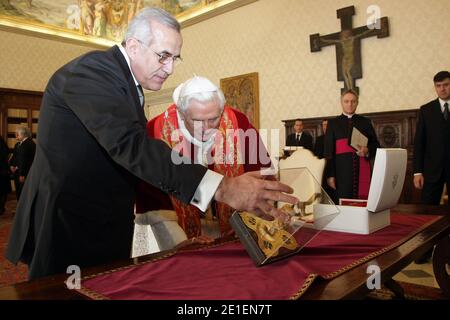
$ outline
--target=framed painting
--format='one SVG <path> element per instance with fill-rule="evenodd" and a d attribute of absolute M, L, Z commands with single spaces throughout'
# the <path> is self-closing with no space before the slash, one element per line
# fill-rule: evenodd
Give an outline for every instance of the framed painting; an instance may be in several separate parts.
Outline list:
<path fill-rule="evenodd" d="M 227 104 L 239 110 L 244 113 L 255 128 L 259 129 L 259 86 L 258 73 L 255 72 L 223 79 L 220 80 L 220 85 L 226 99 Z"/>
<path fill-rule="evenodd" d="M 58 37 L 71 41 L 81 41 L 100 46 L 112 46 L 122 40 L 129 22 L 142 9 L 146 7 L 160 7 L 173 14 L 183 27 L 191 25 L 225 12 L 253 2 L 258 0 L 56 0 L 0 0 L 0 27 L 5 30 L 22 32 L 47 37 Z"/>

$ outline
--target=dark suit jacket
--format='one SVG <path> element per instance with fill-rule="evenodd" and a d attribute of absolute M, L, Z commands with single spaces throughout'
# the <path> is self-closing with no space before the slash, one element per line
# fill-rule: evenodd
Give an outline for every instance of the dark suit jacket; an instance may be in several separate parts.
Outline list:
<path fill-rule="evenodd" d="M 16 172 L 16 176 L 27 176 L 32 164 L 35 155 L 36 145 L 31 137 L 29 137 L 17 146 L 15 157 L 16 166 L 19 168 Z"/>
<path fill-rule="evenodd" d="M 17 165 L 17 159 L 18 147 L 20 146 L 20 142 L 16 142 L 13 150 L 12 155 L 9 161 L 9 166 L 13 166 L 16 167 Z"/>
<path fill-rule="evenodd" d="M 303 147 L 312 151 L 313 149 L 313 141 L 312 136 L 308 133 L 304 131 L 303 130 L 299 143 L 296 139 L 296 135 L 295 133 L 288 135 L 287 139 L 286 140 L 286 146 L 303 146 Z"/>
<path fill-rule="evenodd" d="M 432 183 L 437 182 L 443 173 L 450 165 L 450 139 L 449 124 L 445 122 L 438 98 L 420 107 L 418 118 L 416 125 L 416 130 L 414 142 L 414 173 L 423 173 L 427 181 Z"/>
<path fill-rule="evenodd" d="M 11 192 L 11 186 L 9 166 L 8 163 L 9 149 L 4 139 L 0 135 L 0 195 L 5 195 Z M 4 208 L 0 208 L 1 211 Z"/>
<path fill-rule="evenodd" d="M 62 67 L 51 77 L 44 94 L 40 111 L 39 128 L 35 160 L 26 180 L 19 203 L 6 254 L 8 259 L 15 263 L 21 259 L 30 265 L 30 279 L 66 271 L 68 265 L 90 266 L 130 257 L 134 221 L 133 211 L 136 183 L 139 178 L 177 197 L 184 202 L 189 202 L 207 169 L 200 165 L 175 165 L 171 160 L 171 150 L 163 141 L 147 138 L 146 119 L 140 105 L 137 90 L 127 63 L 117 46 L 105 51 L 94 51 L 80 57 Z"/>
<path fill-rule="evenodd" d="M 314 152 L 315 156 L 321 159 L 324 158 L 324 141 L 325 135 L 322 135 L 318 137 L 317 136 L 316 141 L 314 147 Z"/>

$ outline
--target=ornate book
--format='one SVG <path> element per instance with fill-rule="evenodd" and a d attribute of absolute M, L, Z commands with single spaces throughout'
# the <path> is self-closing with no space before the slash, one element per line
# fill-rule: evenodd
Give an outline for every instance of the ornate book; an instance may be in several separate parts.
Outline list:
<path fill-rule="evenodd" d="M 334 204 L 310 171 L 305 167 L 298 168 L 280 169 L 279 174 L 280 181 L 292 187 L 294 191 L 293 195 L 299 200 L 296 205 L 280 202 L 275 204 L 280 217 L 283 217 L 284 223 L 278 218 L 267 217 L 266 219 L 250 212 L 234 212 L 229 222 L 257 267 L 291 256 L 297 253 L 329 223 L 339 212 Z M 320 215 L 315 215 L 314 208 L 318 204 L 330 204 L 326 211 L 322 210 Z"/>
<path fill-rule="evenodd" d="M 259 266 L 284 258 L 293 254 L 297 253 L 300 249 L 293 235 L 289 231 L 282 227 L 277 225 L 277 220 L 269 221 L 248 212 L 239 212 L 235 211 L 230 219 L 230 223 L 255 264 Z"/>

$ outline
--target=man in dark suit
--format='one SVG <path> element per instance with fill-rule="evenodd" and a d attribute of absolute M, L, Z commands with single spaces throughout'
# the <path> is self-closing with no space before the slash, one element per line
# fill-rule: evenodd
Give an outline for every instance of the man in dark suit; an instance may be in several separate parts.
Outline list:
<path fill-rule="evenodd" d="M 1 135 L 0 138 L 0 216 L 5 212 L 5 206 L 8 194 L 12 191 L 11 189 L 10 172 L 8 166 L 9 149 L 5 141 Z"/>
<path fill-rule="evenodd" d="M 420 107 L 416 128 L 414 143 L 414 186 L 418 189 L 422 190 L 421 196 L 421 200 L 423 204 L 439 205 L 445 182 L 448 190 L 450 186 L 450 118 L 449 114 L 450 94 L 450 73 L 447 71 L 441 71 L 434 76 L 434 85 L 438 98 Z M 432 249 L 414 262 L 419 264 L 427 262 L 432 255 Z"/>
<path fill-rule="evenodd" d="M 295 122 L 294 126 L 294 130 L 295 132 L 287 136 L 286 142 L 286 146 L 301 146 L 312 151 L 313 151 L 313 141 L 312 136 L 308 133 L 303 131 L 303 123 L 301 119 L 296 119 Z"/>
<path fill-rule="evenodd" d="M 35 154 L 36 146 L 33 140 L 31 135 L 31 131 L 26 127 L 21 126 L 16 129 L 15 135 L 18 141 L 15 146 L 13 151 L 13 155 L 10 161 L 10 169 L 13 174 L 17 200 L 19 200 L 24 183 L 33 162 Z"/>
<path fill-rule="evenodd" d="M 238 177 L 224 177 L 201 165 L 182 163 L 177 165 L 171 160 L 180 158 L 162 141 L 147 137 L 141 86 L 149 90 L 158 91 L 174 68 L 174 64 L 180 57 L 182 42 L 179 24 L 171 15 L 161 9 L 145 8 L 130 23 L 123 43 L 106 51 L 90 52 L 66 64 L 51 77 L 44 94 L 40 114 L 36 156 L 21 195 L 6 254 L 7 258 L 14 263 L 22 261 L 29 265 L 30 279 L 67 271 L 69 266 L 87 267 L 130 257 L 134 222 L 133 210 L 136 184 L 139 178 L 178 198 L 185 203 L 190 203 L 205 211 L 212 199 L 225 203 L 238 210 L 262 211 L 277 216 L 282 214 L 271 206 L 272 199 L 296 203 L 297 199 L 284 193 L 293 190 L 277 181 L 264 180 L 259 172 L 250 172 Z"/>
<path fill-rule="evenodd" d="M 450 100 L 450 73 L 447 71 L 441 71 L 434 76 L 434 85 L 438 98 L 420 107 L 416 129 L 414 144 L 414 186 L 418 189 L 422 190 L 421 201 L 426 204 L 439 205 L 445 182 L 448 190 L 450 186 L 450 116 L 448 116 Z"/>
<path fill-rule="evenodd" d="M 323 134 L 317 137 L 314 146 L 314 155 L 320 159 L 324 158 L 324 140 L 327 128 L 328 122 L 329 121 L 325 119 L 323 120 L 322 121 L 322 130 Z"/>
<path fill-rule="evenodd" d="M 323 121 L 322 119 L 322 130 L 323 134 L 317 137 L 314 146 L 314 155 L 320 159 L 324 158 L 324 152 L 325 136 L 327 129 L 328 124 L 328 120 L 324 119 Z M 334 194 L 335 190 L 330 187 L 327 182 L 327 179 L 326 174 L 323 174 L 322 185 L 322 187 L 325 191 L 330 197 L 331 199 L 335 199 L 335 195 Z"/>

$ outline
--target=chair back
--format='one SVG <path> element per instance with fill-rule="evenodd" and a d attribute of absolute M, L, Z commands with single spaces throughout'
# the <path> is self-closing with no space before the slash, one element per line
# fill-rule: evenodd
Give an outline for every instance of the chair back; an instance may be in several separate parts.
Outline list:
<path fill-rule="evenodd" d="M 317 158 L 309 149 L 299 148 L 287 158 L 279 161 L 280 181 L 291 186 L 294 190 L 294 195 L 298 197 L 301 201 L 305 201 L 311 197 L 315 193 L 321 193 L 321 184 L 326 162 L 326 160 Z M 290 174 L 290 170 L 285 169 L 295 169 L 298 168 L 307 168 L 313 177 L 307 175 L 304 171 L 298 176 L 294 174 Z"/>

